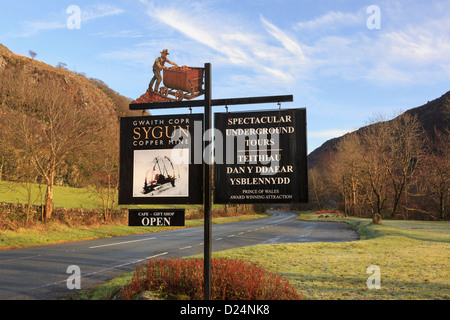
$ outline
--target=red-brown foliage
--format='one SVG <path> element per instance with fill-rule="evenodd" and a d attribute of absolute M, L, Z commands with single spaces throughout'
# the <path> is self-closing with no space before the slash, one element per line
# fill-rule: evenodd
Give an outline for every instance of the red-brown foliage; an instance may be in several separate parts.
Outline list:
<path fill-rule="evenodd" d="M 212 285 L 211 299 L 216 300 L 299 300 L 300 296 L 294 287 L 290 285 L 288 281 L 280 276 L 252 264 L 237 260 L 221 259 L 213 259 L 211 264 L 212 270 Z M 132 299 L 135 294 L 147 290 L 158 290 L 164 293 L 186 295 L 193 299 L 203 299 L 204 295 L 203 288 L 203 259 L 184 260 L 180 259 L 162 259 L 160 260 L 150 260 L 147 264 L 138 266 L 130 284 L 122 289 L 122 295 L 124 299 Z"/>

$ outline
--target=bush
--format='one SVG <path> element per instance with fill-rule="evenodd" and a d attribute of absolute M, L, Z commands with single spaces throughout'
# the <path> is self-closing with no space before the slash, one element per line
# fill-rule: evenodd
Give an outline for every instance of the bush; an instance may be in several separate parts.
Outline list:
<path fill-rule="evenodd" d="M 301 299 L 295 288 L 290 285 L 288 281 L 280 276 L 265 270 L 257 266 L 237 260 L 221 259 L 212 259 L 211 267 L 212 273 L 211 299 L 216 300 L 296 300 Z M 198 300 L 204 298 L 203 285 L 203 259 L 184 260 L 180 259 L 162 259 L 160 260 L 151 260 L 147 263 L 136 268 L 131 283 L 123 288 L 121 294 L 123 299 L 132 299 L 137 294 L 143 291 L 152 290 L 167 294 L 186 295 L 191 299 Z"/>

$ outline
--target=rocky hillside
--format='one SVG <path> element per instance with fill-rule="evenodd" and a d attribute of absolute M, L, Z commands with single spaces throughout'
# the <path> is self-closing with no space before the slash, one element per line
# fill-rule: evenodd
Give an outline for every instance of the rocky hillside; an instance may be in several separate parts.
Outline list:
<path fill-rule="evenodd" d="M 450 91 L 441 96 L 441 97 L 429 102 L 422 106 L 407 110 L 405 113 L 416 116 L 424 129 L 432 138 L 436 129 L 442 132 L 442 131 L 450 129 Z M 311 168 L 315 167 L 321 160 L 324 157 L 331 152 L 336 152 L 336 146 L 342 138 L 347 135 L 326 141 L 323 145 L 316 149 L 308 155 L 308 167 Z M 365 127 L 347 134 L 354 134 L 362 131 Z"/>
<path fill-rule="evenodd" d="M 4 70 L 11 69 L 17 72 L 22 72 L 28 76 L 31 82 L 43 76 L 56 81 L 62 81 L 71 86 L 76 88 L 79 93 L 84 104 L 91 108 L 96 108 L 102 111 L 106 115 L 113 117 L 128 116 L 137 116 L 142 115 L 142 111 L 133 111 L 129 110 L 129 105 L 131 99 L 122 96 L 108 87 L 103 81 L 96 79 L 90 79 L 81 74 L 75 73 L 63 68 L 51 66 L 43 62 L 21 55 L 15 54 L 0 43 L 0 75 L 3 77 L 7 76 Z M 12 101 L 8 103 L 16 103 Z"/>

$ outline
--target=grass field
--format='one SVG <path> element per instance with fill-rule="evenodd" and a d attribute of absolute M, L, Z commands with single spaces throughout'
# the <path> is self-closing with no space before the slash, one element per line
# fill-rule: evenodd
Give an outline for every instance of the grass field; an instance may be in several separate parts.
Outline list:
<path fill-rule="evenodd" d="M 318 300 L 361 299 L 405 300 L 410 299 L 450 299 L 450 222 L 396 221 L 385 221 L 380 225 L 372 225 L 368 219 L 345 218 L 361 235 L 361 241 L 337 243 L 310 243 L 267 245 L 241 248 L 219 252 L 212 256 L 243 259 L 259 264 L 286 277 L 298 290 L 304 299 Z M 367 282 L 369 275 L 366 268 L 374 264 L 380 268 L 381 289 L 368 289 Z M 299 217 L 315 221 L 318 215 L 310 214 L 303 214 Z"/>
<path fill-rule="evenodd" d="M 94 189 L 65 187 L 61 186 L 54 186 L 54 207 L 74 208 L 93 209 L 98 209 L 102 208 L 102 203 L 100 197 L 96 193 Z M 15 203 L 28 204 L 28 189 L 31 192 L 30 201 L 32 205 L 41 205 L 44 201 L 46 187 L 45 185 L 18 183 L 16 182 L 0 181 L 0 202 L 11 203 Z M 200 205 L 189 205 L 185 208 L 200 208 Z M 121 206 L 117 205 L 117 199 L 115 209 L 120 209 Z M 159 208 L 170 207 L 174 206 L 169 206 L 160 205 Z M 136 206 L 127 206 L 126 207 L 132 208 Z M 142 207 L 147 207 L 143 205 Z"/>
<path fill-rule="evenodd" d="M 94 209 L 100 208 L 101 204 L 100 200 L 91 189 L 75 188 L 56 186 L 54 188 L 54 206 L 57 207 Z M 31 204 L 40 205 L 44 200 L 46 185 L 30 184 L 20 183 L 14 182 L 0 181 L 0 201 L 8 203 L 28 203 L 28 190 L 31 190 Z"/>

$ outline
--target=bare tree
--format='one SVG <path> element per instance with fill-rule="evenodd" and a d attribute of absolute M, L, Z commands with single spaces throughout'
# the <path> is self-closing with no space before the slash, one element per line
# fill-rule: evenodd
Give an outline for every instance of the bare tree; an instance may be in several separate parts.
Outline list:
<path fill-rule="evenodd" d="M 366 182 L 370 188 L 372 196 L 368 198 L 375 214 L 382 216 L 386 215 L 391 218 L 398 212 L 399 205 L 407 187 L 415 173 L 422 159 L 423 149 L 423 132 L 419 123 L 416 118 L 407 114 L 403 114 L 390 121 L 383 121 L 377 122 L 365 128 L 362 135 L 362 146 L 364 147 L 363 160 Z"/>
<path fill-rule="evenodd" d="M 386 128 L 389 132 L 388 137 L 387 152 L 382 153 L 383 159 L 393 190 L 393 205 L 391 211 L 390 216 L 392 219 L 397 212 L 400 201 L 404 193 L 405 188 L 415 173 L 422 160 L 423 152 L 423 141 L 424 133 L 416 117 L 405 113 L 386 124 Z"/>
<path fill-rule="evenodd" d="M 425 166 L 426 170 L 423 171 L 422 180 L 425 181 L 433 202 L 433 206 L 437 206 L 438 216 L 440 220 L 445 220 L 448 209 L 450 195 L 449 191 L 450 179 L 450 131 L 448 130 L 443 132 L 435 131 L 435 139 L 429 141 L 430 152 L 425 158 Z"/>
<path fill-rule="evenodd" d="M 14 96 L 14 106 L 9 110 L 8 123 L 3 123 L 9 137 L 8 141 L 14 145 L 16 150 L 22 152 L 24 156 L 29 158 L 37 173 L 45 180 L 47 187 L 45 197 L 45 219 L 51 218 L 53 210 L 53 194 L 56 171 L 69 155 L 94 142 L 98 133 L 103 129 L 104 125 L 100 116 L 93 108 L 89 108 L 80 102 L 80 93 L 63 81 L 56 79 L 50 79 L 43 75 L 34 78 L 16 70 L 8 70 L 9 74 L 2 77 L 2 84 L 10 96 Z"/>
<path fill-rule="evenodd" d="M 325 185 L 324 180 L 320 173 L 320 170 L 317 168 L 313 168 L 308 170 L 308 189 L 310 193 L 310 195 L 311 201 L 314 206 L 319 209 L 322 209 L 323 205 L 323 198 L 325 191 Z"/>
<path fill-rule="evenodd" d="M 56 67 L 64 70 L 68 70 L 67 68 L 67 64 L 62 62 L 58 62 L 58 65 L 57 63 Z"/>
<path fill-rule="evenodd" d="M 355 134 L 349 134 L 342 139 L 337 146 L 337 151 L 335 169 L 335 183 L 339 190 L 344 202 L 344 214 L 351 213 L 354 215 L 360 216 L 362 212 L 363 208 L 362 204 L 363 200 L 361 193 L 363 181 L 363 167 L 364 163 L 363 156 L 363 147 L 362 147 L 359 135 Z"/>
<path fill-rule="evenodd" d="M 379 122 L 365 128 L 365 129 L 362 135 L 363 157 L 363 171 L 365 178 L 366 188 L 371 191 L 367 198 L 372 208 L 373 218 L 375 219 L 376 215 L 382 216 L 388 195 L 387 180 L 387 174 L 383 160 L 386 156 L 388 139 L 388 133 L 385 122 Z"/>
<path fill-rule="evenodd" d="M 119 127 L 118 123 L 111 123 L 102 133 L 98 138 L 100 143 L 91 151 L 92 157 L 91 162 L 95 188 L 97 196 L 101 200 L 105 221 L 110 221 L 112 218 L 112 213 L 116 204 L 119 182 Z"/>
<path fill-rule="evenodd" d="M 34 59 L 37 55 L 37 53 L 31 50 L 29 50 L 29 54 L 32 59 L 33 61 Z"/>

